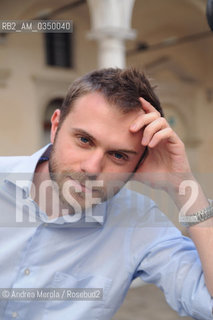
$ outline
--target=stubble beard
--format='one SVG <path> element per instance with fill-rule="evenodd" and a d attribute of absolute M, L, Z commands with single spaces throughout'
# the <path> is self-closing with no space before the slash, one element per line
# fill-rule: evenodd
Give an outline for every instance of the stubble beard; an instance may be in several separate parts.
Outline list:
<path fill-rule="evenodd" d="M 82 191 L 82 185 L 84 186 L 87 182 L 94 181 L 94 179 L 89 179 L 88 176 L 81 172 L 77 172 L 72 170 L 61 170 L 57 160 L 55 145 L 53 144 L 48 164 L 49 168 L 49 173 L 53 186 L 56 196 L 58 196 L 60 203 L 63 208 L 68 209 L 69 213 L 72 214 L 76 213 L 76 206 L 74 205 L 77 201 L 82 211 L 86 211 L 84 210 L 92 207 L 92 204 L 88 201 L 88 197 L 86 196 L 86 192 L 92 192 L 93 198 L 99 198 L 101 203 L 107 200 L 107 193 L 103 187 L 96 188 L 89 191 Z M 71 188 L 64 188 L 67 183 Z M 68 201 L 67 198 L 71 199 L 71 201 Z"/>

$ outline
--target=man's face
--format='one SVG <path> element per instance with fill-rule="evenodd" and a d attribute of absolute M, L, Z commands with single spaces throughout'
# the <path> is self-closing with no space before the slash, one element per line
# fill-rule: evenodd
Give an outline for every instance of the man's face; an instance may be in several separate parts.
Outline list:
<path fill-rule="evenodd" d="M 64 183 L 68 181 L 72 182 L 74 188 L 70 188 L 69 192 L 71 192 L 73 198 L 78 201 L 83 210 L 91 204 L 86 203 L 86 193 L 91 191 L 94 197 L 99 198 L 104 201 L 118 192 L 131 176 L 135 169 L 144 151 L 144 147 L 141 145 L 142 131 L 134 134 L 129 131 L 130 126 L 137 116 L 139 111 L 124 114 L 116 107 L 110 105 L 100 93 L 95 92 L 83 96 L 77 99 L 69 113 L 58 130 L 60 111 L 56 110 L 52 117 L 51 142 L 54 144 L 49 163 L 50 177 L 58 184 L 60 200 L 64 203 L 66 203 L 62 190 Z M 87 181 L 101 181 L 100 186 L 95 186 L 92 190 L 85 186 Z M 80 189 L 76 192 L 77 184 Z"/>

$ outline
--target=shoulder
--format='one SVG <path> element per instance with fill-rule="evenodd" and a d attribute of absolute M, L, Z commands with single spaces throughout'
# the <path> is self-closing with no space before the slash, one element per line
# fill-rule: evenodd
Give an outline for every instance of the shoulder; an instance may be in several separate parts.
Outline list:
<path fill-rule="evenodd" d="M 159 208 L 157 204 L 149 197 L 145 195 L 140 192 L 133 191 L 125 187 L 124 186 L 109 202 L 108 211 L 110 214 L 110 219 L 115 220 L 118 225 L 124 225 L 133 228 L 137 228 L 140 232 L 142 228 L 154 228 L 161 229 L 174 227 L 173 223 L 169 219 Z"/>
<path fill-rule="evenodd" d="M 9 173 L 14 170 L 13 169 L 27 158 L 30 158 L 26 156 L 3 156 L 1 157 L 0 158 L 0 173 Z"/>
<path fill-rule="evenodd" d="M 1 182 L 12 174 L 16 172 L 19 172 L 19 169 L 22 163 L 23 164 L 29 157 L 27 156 L 7 156 L 3 157 L 0 157 L 0 180 Z"/>
<path fill-rule="evenodd" d="M 38 161 L 40 157 L 44 152 L 48 150 L 48 149 L 51 145 L 49 144 L 41 149 L 32 154 L 33 155 L 16 156 L 0 157 L 0 173 L 22 172 L 26 173 L 27 172 L 33 172 Z"/>
<path fill-rule="evenodd" d="M 115 214 L 118 219 L 119 215 L 123 221 L 127 219 L 130 224 L 131 220 L 133 223 L 139 220 L 143 217 L 150 214 L 152 212 L 153 208 L 156 208 L 156 205 L 154 201 L 145 195 L 127 188 L 128 187 L 124 187 L 115 195 L 113 197 L 109 202 L 110 212 L 111 212 L 111 216 L 115 216 Z"/>
<path fill-rule="evenodd" d="M 115 195 L 114 200 L 117 204 L 122 206 L 123 207 L 131 208 L 135 208 L 139 207 L 141 211 L 142 208 L 150 208 L 155 205 L 154 201 L 150 199 L 150 198 L 139 192 L 134 191 L 126 187 L 125 187 L 121 189 L 117 195 Z"/>

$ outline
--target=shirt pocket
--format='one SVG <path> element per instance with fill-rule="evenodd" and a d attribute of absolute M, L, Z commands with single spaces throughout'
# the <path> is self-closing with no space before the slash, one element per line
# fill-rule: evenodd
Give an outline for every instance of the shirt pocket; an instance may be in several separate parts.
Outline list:
<path fill-rule="evenodd" d="M 104 319 L 104 309 L 108 292 L 110 288 L 113 280 L 101 275 L 89 275 L 75 276 L 57 271 L 52 281 L 48 288 L 56 288 L 55 293 L 60 288 L 66 290 L 59 290 L 64 294 L 65 298 L 67 294 L 66 292 L 70 289 L 68 292 L 68 300 L 63 299 L 59 300 L 48 300 L 45 305 L 44 316 L 41 320 L 54 320 L 58 319 L 69 320 L 95 320 Z M 74 292 L 75 297 L 75 292 L 79 292 L 81 295 L 78 299 L 72 299 L 72 295 L 69 294 L 71 291 Z M 81 296 L 88 293 L 91 297 L 88 300 Z M 77 291 L 71 289 L 82 289 Z M 92 289 L 92 291 L 87 291 L 87 289 Z"/>

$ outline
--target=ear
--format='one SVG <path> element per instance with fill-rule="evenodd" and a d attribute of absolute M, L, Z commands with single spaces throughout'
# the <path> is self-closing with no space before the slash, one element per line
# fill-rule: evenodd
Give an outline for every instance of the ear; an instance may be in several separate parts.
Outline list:
<path fill-rule="evenodd" d="M 55 139 L 56 133 L 58 128 L 60 117 L 60 113 L 61 113 L 59 109 L 56 109 L 53 114 L 51 118 L 51 132 L 50 137 L 51 143 L 53 143 Z"/>

